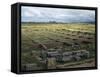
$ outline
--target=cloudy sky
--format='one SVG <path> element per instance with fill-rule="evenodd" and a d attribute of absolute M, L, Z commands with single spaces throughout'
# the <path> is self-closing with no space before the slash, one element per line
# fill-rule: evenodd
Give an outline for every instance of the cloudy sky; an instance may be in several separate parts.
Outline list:
<path fill-rule="evenodd" d="M 26 6 L 22 6 L 21 9 L 21 22 L 49 22 L 49 21 L 64 22 L 64 23 L 67 22 L 65 23 L 72 22 L 94 22 L 95 20 L 95 11 L 93 10 L 85 10 L 71 9 L 53 8 L 34 7 Z"/>

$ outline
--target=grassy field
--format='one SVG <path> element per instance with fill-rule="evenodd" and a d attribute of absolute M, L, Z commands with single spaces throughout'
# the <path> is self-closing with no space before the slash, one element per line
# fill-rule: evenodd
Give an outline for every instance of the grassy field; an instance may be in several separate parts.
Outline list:
<path fill-rule="evenodd" d="M 40 61 L 42 61 L 41 54 L 42 50 L 39 46 L 41 44 L 47 47 L 47 49 L 58 49 L 62 47 L 64 49 L 63 53 L 64 52 L 70 51 L 68 52 L 79 50 L 86 50 L 90 52 L 90 58 L 89 56 L 88 60 L 94 59 L 95 55 L 95 26 L 94 24 L 82 23 L 76 23 L 64 24 L 50 23 L 38 24 L 40 23 L 37 23 L 33 24 L 22 24 L 21 28 L 22 32 L 21 30 L 22 37 L 21 41 L 22 41 L 21 45 L 22 49 L 21 60 L 22 68 L 24 64 L 38 64 L 35 66 L 40 67 L 35 69 L 46 69 L 46 65 L 42 62 Z M 85 64 L 86 66 L 84 67 L 88 66 L 88 64 L 93 63 L 95 61 L 93 60 L 89 62 L 91 63 L 87 62 L 88 63 L 87 65 L 85 60 L 82 61 L 78 61 L 78 63 L 74 62 L 76 63 L 74 66 L 74 68 L 76 64 L 77 67 L 82 63 L 80 62 L 84 62 L 81 64 Z M 66 65 L 66 64 L 70 66 L 69 63 L 71 62 L 65 62 L 65 64 L 63 63 L 56 63 L 57 66 L 61 66 Z M 78 45 L 78 47 L 73 47 L 70 45 Z M 64 46 L 63 44 L 68 44 Z M 45 53 L 43 57 L 45 58 Z M 71 64 L 73 64 L 72 61 Z M 82 65 L 83 66 L 79 66 L 80 67 L 84 66 Z M 72 65 L 71 68 L 73 68 Z M 92 67 L 94 66 L 89 66 L 91 67 Z"/>

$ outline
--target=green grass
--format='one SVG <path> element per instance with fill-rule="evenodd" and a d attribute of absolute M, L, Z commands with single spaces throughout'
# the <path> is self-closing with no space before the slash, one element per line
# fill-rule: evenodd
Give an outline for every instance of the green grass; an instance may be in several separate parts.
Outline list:
<path fill-rule="evenodd" d="M 31 25 L 33 24 L 29 25 L 27 23 L 27 26 L 23 26 L 26 24 L 23 25 L 22 23 L 22 46 L 23 44 L 24 48 L 27 48 L 27 45 L 30 46 L 30 49 L 32 45 L 34 46 L 36 44 L 40 43 L 45 44 L 46 44 L 49 49 L 51 47 L 50 44 L 54 44 L 54 45 L 58 44 L 58 46 L 61 45 L 62 42 L 72 43 L 74 42 L 78 42 L 80 43 L 84 40 L 93 42 L 92 41 L 92 40 L 94 41 L 95 26 L 91 24 L 86 25 L 88 24 L 35 24 Z M 86 38 L 90 38 L 89 37 L 93 38 L 91 40 Z M 35 42 L 34 45 L 33 44 L 32 41 L 33 40 Z M 82 36 L 82 38 L 79 38 L 79 36 Z M 72 40 L 75 39 L 76 39 L 76 41 Z"/>
<path fill-rule="evenodd" d="M 93 24 L 76 23 L 68 24 L 56 24 L 50 23 L 46 24 L 48 23 L 42 24 L 43 23 L 39 24 L 22 24 L 21 28 L 22 32 L 21 30 L 22 37 L 21 41 L 22 47 L 21 45 L 22 49 L 22 61 L 23 65 L 25 63 L 36 63 L 36 59 L 29 55 L 32 51 L 38 52 L 36 56 L 40 57 L 41 53 L 41 48 L 39 48 L 39 44 L 43 44 L 44 45 L 49 49 L 57 49 L 63 46 L 63 42 L 66 43 L 72 44 L 74 43 L 78 43 L 80 46 L 80 48 L 77 48 L 77 47 L 73 49 L 72 47 L 65 46 L 66 51 L 68 48 L 70 52 L 71 51 L 81 49 L 89 50 L 92 57 L 94 57 L 95 47 L 94 48 L 95 44 L 95 36 L 94 38 L 95 32 L 95 25 Z M 88 44 L 84 44 L 83 41 L 86 41 L 90 43 Z"/>

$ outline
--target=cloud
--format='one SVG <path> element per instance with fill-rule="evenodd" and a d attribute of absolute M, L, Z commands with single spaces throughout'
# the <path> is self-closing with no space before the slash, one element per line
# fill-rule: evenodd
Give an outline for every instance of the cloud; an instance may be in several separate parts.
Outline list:
<path fill-rule="evenodd" d="M 34 16 L 34 14 L 29 12 L 30 11 L 25 11 L 24 14 L 26 17 L 30 17 Z"/>
<path fill-rule="evenodd" d="M 21 15 L 22 19 L 22 22 L 30 22 L 28 21 L 33 22 L 46 22 L 50 21 L 63 22 L 88 22 L 95 21 L 95 11 L 89 10 L 84 10 L 72 9 L 68 9 L 54 8 L 48 8 L 44 7 L 46 8 L 40 7 L 31 7 L 27 6 L 29 7 L 25 6 L 22 6 L 21 10 L 22 9 Z"/>

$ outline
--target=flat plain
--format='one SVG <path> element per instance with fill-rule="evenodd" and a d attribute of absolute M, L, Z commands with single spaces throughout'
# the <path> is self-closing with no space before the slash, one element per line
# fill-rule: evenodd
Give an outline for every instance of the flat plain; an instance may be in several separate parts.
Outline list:
<path fill-rule="evenodd" d="M 21 63 L 22 69 L 31 70 L 35 70 L 50 69 L 48 68 L 55 69 L 73 68 L 80 67 L 94 67 L 95 65 L 95 26 L 94 24 L 86 23 L 59 23 L 61 24 L 55 23 L 22 23 L 21 30 L 21 36 L 22 34 L 21 41 Z M 89 56 L 88 58 L 84 58 L 80 59 L 79 58 L 67 61 L 57 61 L 53 56 L 53 58 L 48 57 L 46 53 L 51 52 L 57 52 L 57 50 L 61 50 L 62 51 L 58 53 L 62 54 L 68 52 L 74 52 L 84 50 L 89 52 Z M 45 53 L 42 52 L 46 51 L 45 52 Z"/>

